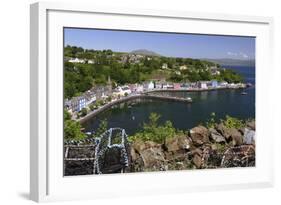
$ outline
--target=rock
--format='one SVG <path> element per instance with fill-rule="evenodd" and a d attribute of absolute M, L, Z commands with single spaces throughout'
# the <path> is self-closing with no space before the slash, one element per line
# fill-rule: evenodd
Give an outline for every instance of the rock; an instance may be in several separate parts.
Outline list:
<path fill-rule="evenodd" d="M 138 155 L 133 147 L 131 147 L 130 150 L 131 159 L 132 161 L 136 161 L 138 156 Z"/>
<path fill-rule="evenodd" d="M 144 142 L 139 140 L 137 140 L 132 144 L 132 148 L 134 149 L 139 153 L 146 148 L 146 146 Z"/>
<path fill-rule="evenodd" d="M 143 141 L 138 140 L 136 141 L 132 144 L 133 149 L 135 149 L 139 154 L 142 150 L 152 147 L 161 147 L 161 145 L 154 142 L 150 141 L 143 142 Z"/>
<path fill-rule="evenodd" d="M 207 128 L 203 126 L 197 126 L 199 127 L 195 127 L 190 130 L 190 136 L 195 145 L 201 145 L 205 143 L 208 143 L 209 141 L 209 132 Z"/>
<path fill-rule="evenodd" d="M 225 127 L 223 123 L 220 123 L 216 125 L 216 130 L 223 136 L 227 139 L 229 138 L 229 135 L 227 133 L 227 127 Z"/>
<path fill-rule="evenodd" d="M 196 168 L 200 168 L 202 164 L 202 158 L 198 155 L 197 154 L 195 155 L 194 156 L 192 160 L 193 163 L 195 164 Z"/>
<path fill-rule="evenodd" d="M 203 151 L 201 149 L 197 148 L 193 150 L 192 149 L 191 153 L 193 156 L 197 155 L 201 157 L 203 153 Z"/>
<path fill-rule="evenodd" d="M 145 149 L 140 152 L 140 155 L 142 159 L 144 164 L 144 168 L 153 168 L 156 170 L 160 170 L 161 167 L 165 166 L 165 157 L 163 152 L 161 148 L 155 147 L 150 147 L 152 148 Z"/>
<path fill-rule="evenodd" d="M 167 138 L 165 142 L 165 147 L 166 147 L 168 152 L 182 150 L 188 150 L 190 147 L 190 141 L 184 136 L 178 136 L 180 137 Z"/>
<path fill-rule="evenodd" d="M 242 144 L 243 142 L 241 133 L 236 129 L 234 128 L 230 128 L 228 129 L 227 130 L 227 134 L 231 137 L 233 146 L 238 146 Z"/>
<path fill-rule="evenodd" d="M 223 143 L 223 142 L 225 143 L 226 141 L 224 137 L 216 130 L 214 128 L 210 128 L 209 131 L 210 131 L 210 135 L 211 139 L 218 143 Z"/>
<path fill-rule="evenodd" d="M 244 129 L 243 143 L 246 144 L 255 144 L 255 131 L 251 130 L 247 128 Z"/>
<path fill-rule="evenodd" d="M 246 123 L 247 128 L 248 127 L 253 130 L 255 130 L 255 120 L 253 120 Z"/>

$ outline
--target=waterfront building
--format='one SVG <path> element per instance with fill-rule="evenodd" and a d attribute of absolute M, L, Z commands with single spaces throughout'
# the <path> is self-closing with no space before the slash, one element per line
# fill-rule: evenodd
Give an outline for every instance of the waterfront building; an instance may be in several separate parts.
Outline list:
<path fill-rule="evenodd" d="M 76 97 L 72 98 L 71 103 L 71 110 L 75 112 L 79 112 L 80 111 L 84 108 L 86 107 L 86 100 L 84 96 L 78 96 L 80 97 Z"/>
<path fill-rule="evenodd" d="M 137 88 L 137 84 L 128 84 L 128 86 L 132 93 L 135 93 Z"/>
<path fill-rule="evenodd" d="M 83 96 L 85 97 L 86 101 L 86 105 L 88 105 L 96 101 L 96 97 L 95 93 L 90 90 L 89 90 L 85 92 Z"/>
<path fill-rule="evenodd" d="M 181 89 L 188 89 L 190 86 L 190 84 L 188 83 L 183 83 L 180 85 Z"/>
<path fill-rule="evenodd" d="M 129 87 L 127 86 L 121 86 L 123 87 L 118 86 L 113 93 L 114 96 L 125 96 L 127 92 L 128 95 L 131 94 L 131 91 Z"/>
<path fill-rule="evenodd" d="M 155 84 L 155 88 L 158 89 L 162 89 L 162 83 L 160 82 L 156 82 Z"/>
<path fill-rule="evenodd" d="M 202 89 L 206 89 L 209 87 L 207 86 L 208 82 L 206 81 L 201 81 L 199 82 L 198 83 L 198 87 Z"/>
<path fill-rule="evenodd" d="M 181 89 L 181 85 L 178 83 L 174 83 L 173 87 L 174 87 L 175 90 L 177 90 Z"/>
<path fill-rule="evenodd" d="M 149 82 L 144 84 L 144 89 L 147 90 L 151 90 L 155 88 L 153 87 L 155 87 L 153 82 L 151 81 Z"/>
<path fill-rule="evenodd" d="M 223 81 L 219 83 L 219 86 L 222 87 L 227 87 L 228 85 L 228 83 L 224 81 Z"/>
<path fill-rule="evenodd" d="M 167 85 L 167 89 L 174 89 L 174 84 L 172 83 L 168 83 Z"/>
<path fill-rule="evenodd" d="M 65 99 L 64 104 L 65 109 L 70 110 L 71 108 L 71 100 Z"/>
<path fill-rule="evenodd" d="M 144 89 L 143 85 L 139 84 L 136 86 L 136 92 L 140 92 L 140 93 L 144 91 Z"/>
<path fill-rule="evenodd" d="M 122 90 L 125 96 L 127 94 L 128 95 L 132 93 L 129 87 L 128 86 L 124 86 L 123 85 Z"/>
<path fill-rule="evenodd" d="M 218 82 L 216 80 L 212 80 L 211 83 L 211 87 L 216 88 L 218 87 Z"/>

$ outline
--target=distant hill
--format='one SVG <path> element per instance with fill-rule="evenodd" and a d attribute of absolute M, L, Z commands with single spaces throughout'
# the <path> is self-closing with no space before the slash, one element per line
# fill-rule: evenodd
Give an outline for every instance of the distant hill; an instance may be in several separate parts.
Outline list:
<path fill-rule="evenodd" d="M 226 58 L 222 59 L 203 59 L 201 60 L 206 60 L 212 62 L 222 65 L 235 66 L 255 66 L 255 60 L 253 59 L 245 60 L 233 59 Z"/>
<path fill-rule="evenodd" d="M 161 55 L 155 52 L 149 50 L 143 49 L 139 49 L 137 50 L 131 51 L 131 53 L 136 54 L 144 55 L 149 56 L 161 56 Z"/>

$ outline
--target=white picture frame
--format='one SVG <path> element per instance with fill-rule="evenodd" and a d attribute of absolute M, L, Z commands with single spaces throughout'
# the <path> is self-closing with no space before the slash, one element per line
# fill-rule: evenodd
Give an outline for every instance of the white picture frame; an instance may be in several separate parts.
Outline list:
<path fill-rule="evenodd" d="M 246 16 L 219 14 L 176 11 L 165 11 L 116 8 L 98 8 L 91 4 L 57 3 L 40 2 L 31 5 L 30 25 L 30 75 L 31 79 L 30 88 L 30 115 L 31 119 L 30 136 L 30 198 L 36 202 L 45 201 L 80 199 L 91 199 L 107 197 L 150 194 L 176 193 L 194 191 L 215 190 L 273 186 L 273 135 L 268 134 L 272 117 L 270 112 L 266 111 L 263 107 L 271 107 L 272 94 L 268 91 L 271 87 L 268 69 L 272 68 L 273 19 L 269 17 Z M 141 173 L 134 174 L 91 176 L 63 177 L 62 169 L 63 165 L 62 113 L 63 105 L 62 93 L 63 43 L 63 27 L 103 28 L 110 29 L 138 30 L 209 34 L 256 36 L 256 117 L 257 131 L 256 152 L 257 160 L 255 168 L 186 171 Z M 115 186 L 109 186 L 112 182 Z"/>

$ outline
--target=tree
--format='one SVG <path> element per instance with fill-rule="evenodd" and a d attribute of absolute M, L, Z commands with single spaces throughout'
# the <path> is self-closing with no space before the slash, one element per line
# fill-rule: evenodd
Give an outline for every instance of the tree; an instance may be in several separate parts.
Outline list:
<path fill-rule="evenodd" d="M 81 132 L 81 127 L 80 123 L 72 120 L 66 120 L 64 123 L 64 140 L 81 140 L 85 138 L 86 136 L 85 134 Z"/>
<path fill-rule="evenodd" d="M 157 143 L 164 143 L 167 137 L 168 138 L 175 137 L 182 134 L 182 131 L 178 131 L 174 128 L 172 123 L 169 121 L 165 121 L 164 125 L 160 125 L 159 126 L 158 121 L 161 116 L 159 114 L 155 113 L 151 113 L 149 117 L 149 123 L 144 123 L 143 128 L 143 130 L 139 132 L 134 135 L 129 137 L 129 140 L 132 141 L 140 140 L 143 141 L 153 141 Z"/>
<path fill-rule="evenodd" d="M 107 120 L 105 119 L 101 121 L 97 130 L 94 135 L 96 137 L 100 137 L 101 135 L 102 134 L 107 130 L 108 124 Z"/>
<path fill-rule="evenodd" d="M 93 103 L 89 105 L 90 110 L 93 111 L 95 109 L 95 105 Z"/>
<path fill-rule="evenodd" d="M 81 112 L 81 116 L 86 116 L 88 112 L 87 108 L 81 108 L 83 109 L 79 112 Z"/>
<path fill-rule="evenodd" d="M 64 110 L 64 121 L 69 120 L 71 119 L 71 115 L 65 108 Z"/>

